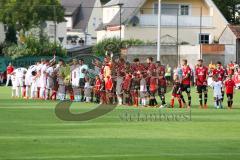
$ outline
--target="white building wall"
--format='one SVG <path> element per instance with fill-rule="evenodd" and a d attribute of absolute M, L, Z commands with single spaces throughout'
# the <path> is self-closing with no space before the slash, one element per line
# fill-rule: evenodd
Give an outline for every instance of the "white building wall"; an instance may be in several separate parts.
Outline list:
<path fill-rule="evenodd" d="M 59 40 L 59 38 L 63 38 L 63 40 L 62 45 L 65 46 L 67 42 L 67 23 L 65 22 L 61 22 L 63 23 L 58 23 L 56 27 L 57 32 L 56 33 L 56 38 L 58 43 L 62 43 Z M 54 42 L 55 36 L 55 25 L 53 21 L 47 21 L 47 26 L 45 30 L 45 31 L 50 38 L 51 41 Z"/>
<path fill-rule="evenodd" d="M 97 33 L 96 28 L 102 23 L 103 19 L 102 20 L 103 16 L 103 9 L 101 8 L 101 4 L 100 0 L 96 0 L 93 11 L 92 10 L 92 14 L 89 20 L 88 26 L 87 29 L 87 33 L 91 35 L 93 37 L 91 38 L 95 38 L 97 37 Z"/>
<path fill-rule="evenodd" d="M 4 42 L 5 38 L 5 35 L 4 26 L 1 22 L 0 25 L 0 43 Z"/>
<path fill-rule="evenodd" d="M 111 20 L 115 17 L 118 12 L 119 12 L 120 8 L 119 6 L 115 6 L 107 7 L 107 6 L 103 8 L 103 23 L 105 24 L 111 22 Z"/>
<path fill-rule="evenodd" d="M 225 44 L 225 64 L 229 63 L 231 61 L 236 61 L 236 46 L 237 48 L 236 41 L 236 37 L 229 27 L 227 27 L 222 34 L 219 40 L 220 45 L 221 44 Z"/>

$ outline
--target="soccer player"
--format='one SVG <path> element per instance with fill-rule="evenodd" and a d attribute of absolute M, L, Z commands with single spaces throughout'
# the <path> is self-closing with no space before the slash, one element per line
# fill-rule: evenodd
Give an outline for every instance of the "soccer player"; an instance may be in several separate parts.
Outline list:
<path fill-rule="evenodd" d="M 147 84 L 146 79 L 145 79 L 143 74 L 141 74 L 140 77 L 140 101 L 142 106 L 146 106 L 147 94 Z"/>
<path fill-rule="evenodd" d="M 38 87 L 37 80 L 37 71 L 33 70 L 35 71 L 32 71 L 31 76 L 31 93 L 30 98 L 33 99 L 37 98 Z"/>
<path fill-rule="evenodd" d="M 207 106 L 208 93 L 207 86 L 208 70 L 208 68 L 207 67 L 203 65 L 203 61 L 201 58 L 199 61 L 198 59 L 198 64 L 195 70 L 195 80 L 197 88 L 197 91 L 199 95 L 199 98 L 200 108 L 203 108 L 203 93 L 204 95 L 204 107 L 206 110 Z"/>
<path fill-rule="evenodd" d="M 228 100 L 228 108 L 231 109 L 232 109 L 233 101 L 233 97 L 235 85 L 235 83 L 232 78 L 232 75 L 229 75 L 225 82 L 226 93 Z"/>
<path fill-rule="evenodd" d="M 56 69 L 57 75 L 57 80 L 58 84 L 57 99 L 58 99 L 62 101 L 65 99 L 66 93 L 66 89 L 64 83 L 64 79 L 66 75 L 65 76 L 64 72 L 66 65 L 64 61 L 60 59 L 59 62 L 59 63 L 56 68 L 55 71 Z"/>
<path fill-rule="evenodd" d="M 213 73 L 213 78 L 214 76 L 219 79 L 217 80 L 220 81 L 223 83 L 226 77 L 226 73 L 223 67 L 221 62 L 217 62 L 216 68 L 214 69 L 212 75 Z M 222 103 L 224 99 L 224 91 L 222 88 Z"/>
<path fill-rule="evenodd" d="M 7 79 L 6 86 L 10 85 L 9 84 L 9 80 L 11 79 L 11 74 L 13 73 L 14 69 L 14 68 L 10 62 L 7 68 Z"/>
<path fill-rule="evenodd" d="M 122 87 L 124 95 L 123 94 L 124 99 L 123 97 L 124 101 L 124 103 L 130 105 L 131 102 L 130 97 L 130 89 L 131 85 L 132 77 L 131 73 L 127 72 L 123 81 Z"/>
<path fill-rule="evenodd" d="M 156 99 L 155 96 L 156 93 L 158 88 L 158 78 L 156 77 L 156 73 L 154 72 L 152 72 L 150 78 L 149 83 L 150 81 L 149 92 L 150 90 L 150 95 L 149 106 L 152 106 L 153 107 L 157 105 L 158 104 Z"/>
<path fill-rule="evenodd" d="M 45 99 L 45 95 L 47 80 L 47 72 L 46 72 L 49 66 L 49 60 L 45 60 L 43 63 L 42 67 L 40 71 L 40 79 L 39 77 L 40 83 L 40 93 L 39 98 L 43 100 Z"/>
<path fill-rule="evenodd" d="M 165 99 L 165 95 L 167 87 L 167 82 L 165 76 L 165 66 L 161 65 L 161 63 L 159 60 L 157 63 L 157 68 L 158 84 L 158 94 L 162 103 L 160 107 L 160 108 L 164 108 L 166 105 Z"/>
<path fill-rule="evenodd" d="M 15 75 L 16 79 L 16 87 L 17 85 L 16 90 L 16 97 L 18 98 L 21 96 L 19 95 L 23 96 L 24 86 L 24 78 L 27 71 L 27 69 L 25 68 L 18 68 L 14 70 L 13 74 Z M 21 91 L 21 94 L 19 92 Z"/>
<path fill-rule="evenodd" d="M 118 101 L 118 105 L 122 105 L 123 101 L 123 92 L 122 88 L 123 78 L 123 72 L 122 74 L 119 70 L 117 73 L 116 84 L 116 93 Z"/>
<path fill-rule="evenodd" d="M 106 80 L 105 81 L 105 86 L 107 98 L 107 103 L 109 104 L 113 104 L 113 96 L 112 92 L 113 88 L 113 82 L 111 76 L 107 76 Z"/>
<path fill-rule="evenodd" d="M 179 108 L 180 108 L 184 107 L 182 105 L 182 85 L 178 76 L 179 75 L 174 75 L 173 89 L 172 92 L 171 104 L 170 104 L 172 108 L 174 108 L 174 104 L 175 98 L 177 98 L 179 103 Z"/>
<path fill-rule="evenodd" d="M 215 106 L 216 109 L 223 108 L 222 103 L 222 86 L 223 88 L 222 80 L 221 82 L 217 76 L 214 76 L 213 79 L 213 81 L 211 85 L 213 89 L 214 94 L 214 98 Z"/>
<path fill-rule="evenodd" d="M 99 103 L 100 103 L 100 96 L 101 82 L 100 78 L 98 75 L 95 77 L 95 81 L 94 92 L 96 101 L 94 102 Z"/>
<path fill-rule="evenodd" d="M 81 59 L 79 61 L 80 68 L 78 69 L 80 70 L 79 73 L 80 71 L 79 76 L 79 83 L 81 95 L 82 96 L 81 99 L 82 103 L 84 100 L 84 93 L 85 79 L 86 75 L 88 71 L 88 67 L 85 63 L 84 65 L 84 61 L 85 60 Z"/>
<path fill-rule="evenodd" d="M 81 98 L 80 97 L 80 91 L 79 86 L 80 82 L 79 84 L 80 78 L 80 67 L 78 63 L 77 59 L 73 59 L 73 60 L 72 64 L 70 68 L 71 72 L 71 83 L 73 90 L 74 97 L 74 101 L 79 102 L 80 102 Z"/>
<path fill-rule="evenodd" d="M 11 77 L 12 87 L 12 98 L 16 98 L 16 87 L 17 89 L 16 82 L 16 76 L 11 73 Z"/>
<path fill-rule="evenodd" d="M 47 81 L 46 86 L 45 99 L 50 99 L 50 95 L 53 93 L 54 83 L 54 68 L 52 63 L 47 69 L 46 71 Z"/>
<path fill-rule="evenodd" d="M 37 67 L 36 65 L 33 65 L 29 67 L 25 76 L 25 80 L 26 92 L 25 98 L 27 99 L 31 96 L 29 95 L 30 93 L 28 92 L 32 92 L 29 90 L 31 90 L 32 76 L 32 72 L 35 71 L 36 71 Z"/>
<path fill-rule="evenodd" d="M 84 91 L 84 95 L 87 103 L 89 103 L 91 100 L 91 95 L 92 87 L 90 83 L 90 79 L 87 77 L 85 77 L 85 82 Z"/>
<path fill-rule="evenodd" d="M 186 108 L 190 108 L 191 106 L 191 79 L 192 71 L 188 64 L 187 60 L 185 59 L 181 62 L 183 63 L 182 66 L 182 92 L 186 92 L 188 97 L 188 107 Z M 186 105 L 186 103 L 182 95 L 182 100 L 185 107 Z"/>

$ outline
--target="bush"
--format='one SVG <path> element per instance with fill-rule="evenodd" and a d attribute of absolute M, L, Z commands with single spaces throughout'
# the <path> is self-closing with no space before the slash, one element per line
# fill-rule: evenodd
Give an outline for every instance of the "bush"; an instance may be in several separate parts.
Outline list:
<path fill-rule="evenodd" d="M 98 56 L 104 56 L 106 51 L 110 51 L 115 55 L 119 55 L 121 53 L 121 49 L 123 48 L 127 48 L 133 46 L 144 45 L 148 44 L 147 43 L 141 40 L 137 39 L 132 39 L 120 41 L 120 39 L 118 38 L 107 38 L 109 39 L 104 39 L 104 40 L 96 44 L 93 48 L 93 53 Z"/>
<path fill-rule="evenodd" d="M 47 39 L 41 43 L 39 39 L 35 37 L 30 35 L 31 36 L 26 37 L 23 44 L 11 44 L 11 45 L 4 48 L 3 47 L 3 52 L 5 56 L 11 57 L 13 59 L 31 56 L 52 56 L 54 51 L 56 51 L 56 56 L 65 57 L 66 57 L 67 53 L 65 49 L 63 49 L 61 45 L 57 44 L 56 45 Z"/>

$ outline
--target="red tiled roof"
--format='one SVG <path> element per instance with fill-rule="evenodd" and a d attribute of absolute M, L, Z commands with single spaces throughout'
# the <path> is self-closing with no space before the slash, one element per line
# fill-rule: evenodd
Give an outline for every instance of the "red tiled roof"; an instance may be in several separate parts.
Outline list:
<path fill-rule="evenodd" d="M 237 38 L 240 38 L 240 25 L 229 25 L 229 29 L 230 28 Z"/>

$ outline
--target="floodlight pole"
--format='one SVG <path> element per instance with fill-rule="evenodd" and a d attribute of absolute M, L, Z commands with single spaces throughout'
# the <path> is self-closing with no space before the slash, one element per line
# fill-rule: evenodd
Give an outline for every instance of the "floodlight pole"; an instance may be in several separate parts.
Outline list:
<path fill-rule="evenodd" d="M 161 51 L 161 0 L 159 0 L 158 5 L 158 35 L 157 50 L 157 61 L 160 61 L 161 57 L 160 59 Z"/>

